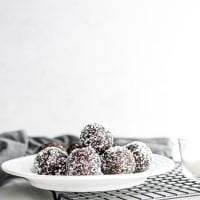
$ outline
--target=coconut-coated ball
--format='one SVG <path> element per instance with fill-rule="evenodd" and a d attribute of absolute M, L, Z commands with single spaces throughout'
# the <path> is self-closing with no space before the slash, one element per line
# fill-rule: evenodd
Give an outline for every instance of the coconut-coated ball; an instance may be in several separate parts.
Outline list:
<path fill-rule="evenodd" d="M 111 132 L 101 125 L 96 123 L 93 124 L 89 124 L 86 126 L 84 128 L 81 132 L 80 138 L 80 142 L 82 146 L 90 146 L 95 149 L 96 152 L 100 154 L 104 153 L 103 152 L 113 146 L 113 137 L 111 133 Z"/>
<path fill-rule="evenodd" d="M 76 142 L 72 144 L 66 149 L 68 150 L 66 150 L 69 155 L 73 150 L 78 148 L 82 148 L 82 147 L 80 143 L 81 142 Z"/>
<path fill-rule="evenodd" d="M 109 149 L 101 156 L 102 162 L 102 172 L 105 174 L 126 174 L 133 173 L 135 170 L 135 160 L 132 153 L 125 147 L 121 146 L 114 146 Z"/>
<path fill-rule="evenodd" d="M 73 176 L 73 175 L 77 176 L 84 175 L 98 175 L 102 174 L 101 171 L 101 160 L 99 156 L 93 148 L 89 147 L 84 147 L 82 148 L 78 148 L 73 150 L 69 156 L 67 160 L 66 166 L 67 170 L 67 175 Z"/>
<path fill-rule="evenodd" d="M 126 147 L 130 150 L 133 155 L 135 159 L 136 167 L 136 172 L 141 172 L 146 171 L 149 167 L 151 163 L 152 159 L 152 153 L 150 149 L 145 143 L 138 141 L 134 141 L 134 142 L 127 144 Z"/>
<path fill-rule="evenodd" d="M 64 151 L 59 148 L 55 147 L 47 147 L 38 153 L 34 161 L 34 171 L 39 174 L 44 175 L 64 175 L 66 172 L 66 163 L 67 155 Z"/>
<path fill-rule="evenodd" d="M 56 147 L 62 150 L 64 150 L 64 146 L 63 148 L 62 144 L 53 142 L 49 142 L 51 143 L 42 144 L 41 147 L 40 145 L 37 151 L 38 152 L 39 152 L 44 149 L 48 147 Z"/>

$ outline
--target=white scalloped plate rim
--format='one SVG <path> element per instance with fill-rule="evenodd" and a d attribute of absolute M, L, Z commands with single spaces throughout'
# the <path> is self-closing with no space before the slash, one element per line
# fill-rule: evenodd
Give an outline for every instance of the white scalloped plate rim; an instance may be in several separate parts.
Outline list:
<path fill-rule="evenodd" d="M 152 163 L 150 167 L 147 171 L 139 173 L 131 174 L 102 175 L 82 176 L 62 176 L 40 175 L 36 174 L 32 172 L 33 162 L 36 155 L 26 156 L 18 158 L 13 159 L 5 162 L 1 166 L 4 171 L 9 174 L 25 178 L 35 187 L 42 189 L 59 191 L 74 192 L 81 192 L 104 191 L 115 190 L 119 189 L 128 188 L 144 183 L 147 178 L 152 176 L 162 174 L 171 171 L 175 166 L 174 162 L 170 159 L 164 156 L 153 154 L 153 158 Z"/>

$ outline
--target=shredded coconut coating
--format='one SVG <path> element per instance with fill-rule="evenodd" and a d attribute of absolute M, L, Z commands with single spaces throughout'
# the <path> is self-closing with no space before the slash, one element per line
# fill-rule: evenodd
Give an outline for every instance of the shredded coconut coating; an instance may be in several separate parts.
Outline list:
<path fill-rule="evenodd" d="M 101 171 L 101 160 L 99 156 L 92 147 L 85 147 L 83 148 L 78 148 L 73 150 L 69 156 L 67 160 L 67 166 L 66 164 L 67 170 L 67 175 L 73 176 L 74 175 L 78 176 L 83 175 L 98 175 L 102 174 Z"/>
<path fill-rule="evenodd" d="M 80 138 L 80 142 L 82 146 L 90 146 L 95 149 L 97 153 L 102 154 L 105 150 L 111 148 L 113 144 L 113 137 L 111 133 L 111 132 L 101 125 L 96 123 L 92 124 L 88 124 L 81 132 Z"/>
<path fill-rule="evenodd" d="M 152 159 L 152 153 L 150 149 L 145 143 L 137 141 L 135 141 L 133 142 L 126 145 L 126 146 L 132 153 L 135 159 L 136 164 L 136 168 L 135 172 L 141 172 L 146 171 L 149 167 L 151 163 Z"/>
<path fill-rule="evenodd" d="M 66 172 L 66 163 L 67 155 L 64 151 L 59 148 L 55 147 L 47 147 L 38 153 L 34 161 L 34 171 L 39 174 L 44 175 L 64 175 Z"/>
<path fill-rule="evenodd" d="M 116 147 L 112 147 L 105 152 L 102 156 L 102 172 L 105 174 L 126 174 L 133 173 L 135 170 L 135 161 L 132 153 L 125 147 L 119 146 L 114 146 Z"/>

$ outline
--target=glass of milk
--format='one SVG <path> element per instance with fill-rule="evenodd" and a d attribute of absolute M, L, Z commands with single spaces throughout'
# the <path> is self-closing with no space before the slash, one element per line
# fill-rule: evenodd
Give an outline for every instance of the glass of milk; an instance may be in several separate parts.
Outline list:
<path fill-rule="evenodd" d="M 182 170 L 185 176 L 191 179 L 194 179 L 200 181 L 200 143 L 198 140 L 180 139 L 179 140 L 179 145 L 181 160 L 182 166 Z"/>

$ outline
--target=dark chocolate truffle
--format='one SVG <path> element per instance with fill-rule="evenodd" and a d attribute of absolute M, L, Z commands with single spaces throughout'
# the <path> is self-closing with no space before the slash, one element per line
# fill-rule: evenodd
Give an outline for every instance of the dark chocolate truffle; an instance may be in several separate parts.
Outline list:
<path fill-rule="evenodd" d="M 151 163 L 152 159 L 152 153 L 150 149 L 145 143 L 137 141 L 134 141 L 134 142 L 127 144 L 126 147 L 130 150 L 133 155 L 135 159 L 136 164 L 136 168 L 135 172 L 141 172 L 146 171 L 149 167 Z"/>
<path fill-rule="evenodd" d="M 85 147 L 83 148 L 78 148 L 73 150 L 69 156 L 67 160 L 67 165 L 66 163 L 67 171 L 67 175 L 73 176 L 74 175 L 78 176 L 83 175 L 100 175 L 101 173 L 101 160 L 99 156 L 92 147 Z"/>
<path fill-rule="evenodd" d="M 81 132 L 80 138 L 80 142 L 82 146 L 90 146 L 95 149 L 96 152 L 100 154 L 102 154 L 105 150 L 111 148 L 113 144 L 113 137 L 111 133 L 111 132 L 101 125 L 96 123 L 92 124 L 88 124 Z"/>
<path fill-rule="evenodd" d="M 79 143 L 81 142 L 77 142 L 72 144 L 67 148 L 67 153 L 70 154 L 73 150 L 78 148 L 82 148 L 81 144 Z"/>
<path fill-rule="evenodd" d="M 37 152 L 39 152 L 44 149 L 48 147 L 56 147 L 62 150 L 64 150 L 64 148 L 61 144 L 52 142 L 44 144 L 43 144 L 38 148 Z"/>
<path fill-rule="evenodd" d="M 105 152 L 102 156 L 102 172 L 105 174 L 126 174 L 133 173 L 135 170 L 135 161 L 132 153 L 125 147 L 119 146 L 114 146 L 116 147 L 112 147 Z"/>
<path fill-rule="evenodd" d="M 67 154 L 63 151 L 60 149 L 56 147 L 47 147 L 38 153 L 34 161 L 34 171 L 39 174 L 46 175 L 64 175 L 66 172 L 66 164 Z"/>

